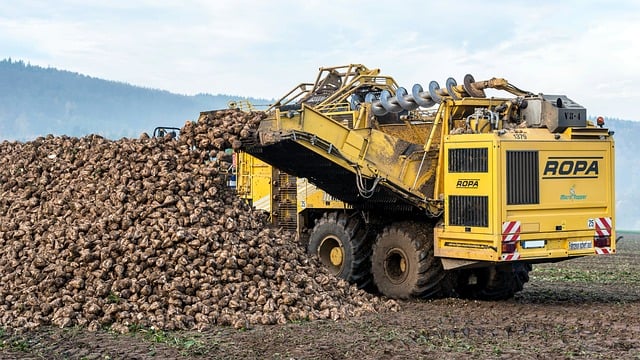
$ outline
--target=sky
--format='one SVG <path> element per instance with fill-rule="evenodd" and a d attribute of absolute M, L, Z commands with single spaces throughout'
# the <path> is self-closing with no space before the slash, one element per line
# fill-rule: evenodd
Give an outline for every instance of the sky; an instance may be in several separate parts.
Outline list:
<path fill-rule="evenodd" d="M 6 0 L 0 2 L 0 59 L 22 60 L 31 64 L 78 72 L 90 76 L 189 95 L 200 93 L 233 95 L 271 99 L 279 98 L 299 83 L 315 81 L 319 67 L 358 64 L 381 69 L 381 74 L 392 76 L 400 86 L 410 88 L 417 82 L 425 87 L 434 79 L 443 87 L 447 77 L 454 77 L 460 85 L 465 74 L 472 74 L 478 81 L 500 76 L 522 89 L 536 93 L 563 94 L 586 108 L 589 116 L 604 116 L 640 121 L 637 105 L 640 99 L 640 47 L 635 43 L 640 30 L 640 0 L 601 1 L 580 0 L 554 1 L 497 1 L 491 0 L 425 1 L 295 0 L 291 1 L 237 0 L 127 0 L 98 1 L 92 0 Z"/>

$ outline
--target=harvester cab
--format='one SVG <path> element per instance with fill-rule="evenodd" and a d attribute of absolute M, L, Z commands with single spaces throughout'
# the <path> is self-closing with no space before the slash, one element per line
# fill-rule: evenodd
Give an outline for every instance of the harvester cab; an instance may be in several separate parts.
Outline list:
<path fill-rule="evenodd" d="M 164 137 L 168 136 L 173 139 L 177 139 L 180 133 L 180 128 L 175 127 L 159 126 L 154 129 L 153 133 L 153 137 L 156 138 Z"/>

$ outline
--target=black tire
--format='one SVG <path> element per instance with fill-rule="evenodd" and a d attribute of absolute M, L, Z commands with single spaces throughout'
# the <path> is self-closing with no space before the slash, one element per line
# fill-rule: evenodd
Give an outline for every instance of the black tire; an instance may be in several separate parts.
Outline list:
<path fill-rule="evenodd" d="M 459 271 L 457 275 L 457 282 L 455 290 L 460 297 L 479 300 L 503 300 L 511 298 L 518 292 L 523 290 L 525 283 L 529 281 L 529 273 L 532 269 L 531 264 L 519 263 L 505 264 L 482 268 L 463 270 Z"/>
<path fill-rule="evenodd" d="M 372 260 L 372 271 L 374 282 L 380 292 L 387 297 L 397 299 L 420 298 L 429 298 L 442 296 L 446 286 L 445 273 L 440 260 L 434 257 L 433 227 L 425 223 L 409 222 L 402 222 L 386 227 L 378 237 L 373 247 Z"/>
<path fill-rule="evenodd" d="M 309 237 L 308 252 L 317 255 L 321 262 L 331 273 L 356 285 L 360 288 L 370 288 L 372 277 L 370 272 L 371 264 L 371 242 L 364 222 L 358 214 L 349 214 L 342 212 L 327 212 L 317 221 Z"/>

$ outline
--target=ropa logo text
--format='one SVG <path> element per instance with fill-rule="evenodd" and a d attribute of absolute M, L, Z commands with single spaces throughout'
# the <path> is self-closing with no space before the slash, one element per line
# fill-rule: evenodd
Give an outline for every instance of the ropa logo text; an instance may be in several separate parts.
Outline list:
<path fill-rule="evenodd" d="M 478 188 L 479 183 L 479 179 L 459 179 L 456 184 L 456 188 Z"/>
<path fill-rule="evenodd" d="M 556 159 L 550 159 L 546 161 L 545 167 L 543 173 L 543 178 L 564 177 L 576 177 L 593 178 L 598 176 L 599 172 L 599 164 L 597 160 L 585 159 L 575 159 L 571 158 L 554 160 Z"/>

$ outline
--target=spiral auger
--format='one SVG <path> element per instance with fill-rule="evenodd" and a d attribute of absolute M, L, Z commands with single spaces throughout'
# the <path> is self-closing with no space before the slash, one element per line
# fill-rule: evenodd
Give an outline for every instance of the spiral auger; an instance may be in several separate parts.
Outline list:
<path fill-rule="evenodd" d="M 399 87 L 393 95 L 390 91 L 385 89 L 379 92 L 372 92 L 365 95 L 365 102 L 371 103 L 371 107 L 375 116 L 383 116 L 389 113 L 396 113 L 414 110 L 420 107 L 428 108 L 440 103 L 448 97 L 454 100 L 459 100 L 466 97 L 485 98 L 486 96 L 484 89 L 489 88 L 493 88 L 505 90 L 519 96 L 530 94 L 528 92 L 521 90 L 510 84 L 504 79 L 498 78 L 482 81 L 476 81 L 470 73 L 464 76 L 463 85 L 458 85 L 455 79 L 450 76 L 445 83 L 445 88 L 440 88 L 439 82 L 431 81 L 426 91 L 419 83 L 413 86 L 410 95 L 404 87 Z"/>

